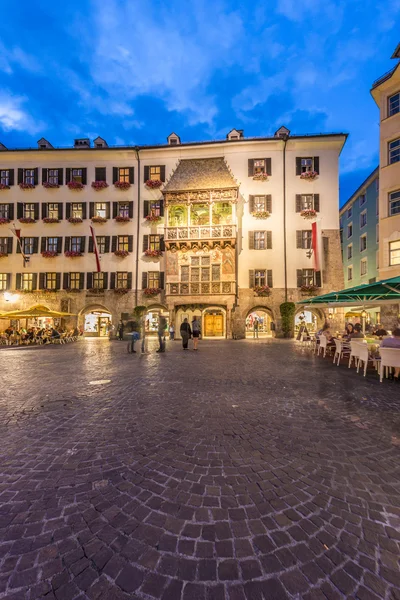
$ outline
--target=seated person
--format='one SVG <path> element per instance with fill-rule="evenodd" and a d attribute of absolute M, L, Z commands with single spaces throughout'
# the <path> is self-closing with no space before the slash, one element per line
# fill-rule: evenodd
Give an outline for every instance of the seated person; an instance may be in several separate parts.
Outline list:
<path fill-rule="evenodd" d="M 61 337 L 59 332 L 54 328 L 52 328 L 51 331 L 51 336 L 52 338 L 56 338 L 57 339 Z"/>
<path fill-rule="evenodd" d="M 350 339 L 350 337 L 354 332 L 354 326 L 352 323 L 348 323 L 345 329 L 345 332 L 344 339 Z"/>
<path fill-rule="evenodd" d="M 373 335 L 377 336 L 381 338 L 388 335 L 386 330 L 380 325 L 381 324 L 377 325 L 373 333 Z"/>
<path fill-rule="evenodd" d="M 362 331 L 362 327 L 361 324 L 357 323 L 354 327 L 354 332 L 349 336 L 351 340 L 360 338 L 360 339 L 364 338 L 364 335 Z"/>
<path fill-rule="evenodd" d="M 393 331 L 392 336 L 386 338 L 381 342 L 380 346 L 386 348 L 391 348 L 400 349 L 400 328 L 395 328 Z M 395 367 L 394 377 L 398 382 L 400 379 L 400 367 Z"/>

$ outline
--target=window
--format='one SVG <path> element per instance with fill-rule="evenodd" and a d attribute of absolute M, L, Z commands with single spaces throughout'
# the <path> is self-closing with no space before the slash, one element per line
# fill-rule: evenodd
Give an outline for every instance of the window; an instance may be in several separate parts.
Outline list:
<path fill-rule="evenodd" d="M 253 173 L 254 175 L 266 173 L 266 168 L 265 159 L 255 159 L 253 165 L 254 165 L 253 169 Z"/>
<path fill-rule="evenodd" d="M 82 183 L 82 177 L 83 173 L 82 169 L 72 169 L 72 175 L 71 180 L 77 182 Z"/>
<path fill-rule="evenodd" d="M 48 218 L 57 219 L 58 219 L 59 212 L 58 211 L 58 204 L 53 203 L 49 203 L 47 207 L 47 214 Z"/>
<path fill-rule="evenodd" d="M 129 204 L 127 203 L 119 203 L 118 206 L 118 216 L 126 218 L 129 218 Z"/>
<path fill-rule="evenodd" d="M 22 239 L 22 243 L 23 253 L 27 255 L 34 254 L 35 250 L 35 238 L 33 237 L 26 237 Z"/>
<path fill-rule="evenodd" d="M 314 269 L 303 269 L 302 272 L 302 283 L 301 285 L 309 286 L 310 285 L 314 285 L 315 283 L 315 273 Z"/>
<path fill-rule="evenodd" d="M 72 289 L 80 289 L 80 273 L 75 272 L 69 274 L 69 287 Z"/>
<path fill-rule="evenodd" d="M 0 218 L 7 219 L 9 218 L 10 211 L 9 210 L 9 204 L 0 204 Z"/>
<path fill-rule="evenodd" d="M 360 237 L 360 252 L 362 252 L 366 250 L 367 248 L 367 238 L 366 234 Z"/>
<path fill-rule="evenodd" d="M 360 215 L 360 228 L 363 228 L 367 223 L 367 211 L 363 211 Z"/>
<path fill-rule="evenodd" d="M 219 264 L 215 264 L 213 265 L 212 266 L 211 274 L 212 278 L 212 281 L 220 281 L 221 279 L 221 267 Z"/>
<path fill-rule="evenodd" d="M 0 240 L 0 255 L 3 254 L 8 254 L 8 238 L 6 237 L 1 237 Z"/>
<path fill-rule="evenodd" d="M 81 238 L 80 236 L 78 237 L 71 237 L 70 244 L 70 248 L 72 252 L 75 252 L 80 253 L 81 251 Z"/>
<path fill-rule="evenodd" d="M 129 183 L 130 182 L 129 175 L 129 168 L 119 168 L 118 171 L 118 181 L 121 182 Z"/>
<path fill-rule="evenodd" d="M 155 250 L 159 251 L 160 249 L 160 236 L 158 235 L 150 235 L 149 238 L 149 249 L 151 250 Z"/>
<path fill-rule="evenodd" d="M 96 236 L 97 247 L 98 249 L 99 254 L 103 254 L 106 253 L 106 236 Z"/>
<path fill-rule="evenodd" d="M 267 211 L 267 207 L 266 196 L 254 196 L 254 211 L 257 212 L 263 212 Z"/>
<path fill-rule="evenodd" d="M 392 116 L 400 111 L 400 92 L 399 92 L 389 97 L 388 102 L 389 106 L 388 107 L 388 116 Z"/>
<path fill-rule="evenodd" d="M 348 239 L 352 237 L 353 231 L 353 226 L 351 222 L 349 225 L 348 223 L 347 230 L 347 237 Z"/>
<path fill-rule="evenodd" d="M 379 193 L 376 199 L 376 216 L 379 216 Z"/>
<path fill-rule="evenodd" d="M 361 276 L 365 276 L 367 273 L 367 259 L 362 259 L 360 263 L 360 274 Z"/>
<path fill-rule="evenodd" d="M 82 203 L 72 203 L 71 206 L 71 216 L 74 218 L 78 218 L 82 219 L 83 217 L 83 207 Z"/>
<path fill-rule="evenodd" d="M 148 275 L 148 287 L 151 288 L 159 288 L 160 286 L 160 274 L 158 271 L 154 272 L 149 270 Z"/>
<path fill-rule="evenodd" d="M 150 214 L 158 217 L 161 216 L 161 203 L 158 199 L 158 201 L 150 202 Z"/>
<path fill-rule="evenodd" d="M 118 288 L 122 288 L 127 289 L 128 285 L 128 273 L 126 272 L 117 272 L 116 283 L 116 287 Z"/>
<path fill-rule="evenodd" d="M 24 206 L 23 214 L 24 218 L 29 219 L 27 218 L 35 219 L 35 205 L 32 203 L 25 203 Z"/>
<path fill-rule="evenodd" d="M 377 223 L 376 226 L 376 243 L 379 243 L 379 223 Z"/>
<path fill-rule="evenodd" d="M 396 190 L 398 191 L 391 192 L 389 195 L 389 216 L 392 216 L 400 213 L 400 190 Z"/>
<path fill-rule="evenodd" d="M 348 208 L 347 213 L 347 217 L 350 218 L 352 217 L 352 206 Z"/>
<path fill-rule="evenodd" d="M 389 164 L 397 163 L 400 159 L 400 138 L 389 143 Z"/>
<path fill-rule="evenodd" d="M 100 272 L 96 272 L 94 273 L 93 274 L 93 288 L 96 289 L 104 289 L 104 273 Z"/>
<path fill-rule="evenodd" d="M 261 250 L 266 248 L 265 239 L 265 232 L 263 231 L 255 231 L 254 234 L 254 249 L 257 250 Z"/>
<path fill-rule="evenodd" d="M 48 237 L 46 241 L 46 250 L 50 252 L 57 252 L 58 244 L 58 238 L 56 237 Z"/>
<path fill-rule="evenodd" d="M 49 169 L 48 172 L 48 182 L 52 184 L 58 185 L 59 184 L 59 180 L 58 169 Z"/>
<path fill-rule="evenodd" d="M 0 182 L 2 185 L 9 186 L 10 184 L 10 171 L 8 170 L 1 170 L 0 173 Z"/>
<path fill-rule="evenodd" d="M 33 274 L 31 273 L 23 273 L 21 277 L 21 289 L 24 290 L 33 290 Z"/>
<path fill-rule="evenodd" d="M 314 208 L 313 196 L 312 194 L 310 195 L 301 195 L 301 210 L 312 209 Z"/>
<path fill-rule="evenodd" d="M 347 277 L 348 281 L 351 281 L 353 278 L 353 267 L 351 266 L 350 265 L 347 269 Z"/>
<path fill-rule="evenodd" d="M 94 203 L 94 216 L 98 217 L 107 218 L 107 204 L 105 203 Z"/>
<path fill-rule="evenodd" d="M 300 246 L 304 249 L 310 249 L 312 246 L 312 231 L 310 230 L 304 230 L 300 233 L 302 233 L 302 246 Z"/>
<path fill-rule="evenodd" d="M 254 275 L 254 280 L 255 286 L 265 286 L 266 284 L 266 270 L 255 270 Z"/>
<path fill-rule="evenodd" d="M 34 169 L 25 169 L 24 172 L 24 181 L 22 181 L 26 184 L 29 184 L 34 185 L 35 183 L 35 173 Z"/>
<path fill-rule="evenodd" d="M 3 291 L 7 290 L 8 284 L 7 286 L 8 280 L 7 274 L 3 273 L 0 273 L 0 290 Z"/>
<path fill-rule="evenodd" d="M 363 194 L 359 196 L 359 205 L 360 207 L 364 205 L 366 201 L 366 194 Z"/>
<path fill-rule="evenodd" d="M 309 157 L 305 157 L 307 158 L 301 158 L 301 173 L 309 172 L 314 170 L 313 165 L 313 158 Z"/>
<path fill-rule="evenodd" d="M 46 281 L 45 285 L 46 289 L 56 290 L 57 288 L 57 274 L 55 273 L 46 273 Z"/>
<path fill-rule="evenodd" d="M 161 180 L 161 167 L 159 166 L 150 166 L 149 169 L 149 179 L 152 180 Z"/>
<path fill-rule="evenodd" d="M 185 265 L 181 265 L 181 281 L 185 282 L 189 281 L 190 273 L 189 266 Z M 192 281 L 198 281 L 199 279 L 197 274 L 195 273 L 199 273 L 199 269 L 196 269 L 192 268 Z M 194 278 L 193 280 L 193 276 L 194 274 Z"/>
<path fill-rule="evenodd" d="M 400 240 L 395 240 L 397 241 L 390 242 L 389 245 L 389 255 L 390 259 L 389 262 L 390 266 L 396 265 L 400 265 Z"/>
<path fill-rule="evenodd" d="M 117 243 L 117 250 L 124 251 L 129 251 L 129 237 L 127 236 L 118 236 Z M 149 237 L 153 237 L 155 236 L 151 236 Z"/>
<path fill-rule="evenodd" d="M 347 258 L 348 260 L 352 258 L 352 253 L 353 255 L 352 251 L 353 247 L 352 244 L 349 244 L 347 247 Z"/>

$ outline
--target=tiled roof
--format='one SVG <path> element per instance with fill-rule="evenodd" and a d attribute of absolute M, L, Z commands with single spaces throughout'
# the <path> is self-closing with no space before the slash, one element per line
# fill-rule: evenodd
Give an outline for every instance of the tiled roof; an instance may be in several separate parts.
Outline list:
<path fill-rule="evenodd" d="M 238 184 L 229 170 L 224 158 L 208 158 L 204 159 L 185 159 L 180 161 L 176 169 L 167 183 L 164 187 L 164 191 L 169 192 L 173 191 L 198 190 L 205 190 L 223 188 L 237 188 Z"/>

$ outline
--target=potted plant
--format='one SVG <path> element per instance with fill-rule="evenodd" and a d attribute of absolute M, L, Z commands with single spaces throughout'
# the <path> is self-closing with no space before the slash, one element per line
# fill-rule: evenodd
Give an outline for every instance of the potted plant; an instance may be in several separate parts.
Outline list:
<path fill-rule="evenodd" d="M 7 255 L 9 254 L 5 253 L 0 252 L 0 258 L 7 257 L 9 256 Z"/>
<path fill-rule="evenodd" d="M 264 182 L 268 181 L 268 176 L 266 173 L 262 172 L 261 172 L 253 175 L 253 180 L 257 181 L 261 181 Z"/>
<path fill-rule="evenodd" d="M 5 224 L 6 224 L 10 223 L 10 219 L 6 218 L 0 218 L 0 225 Z"/>
<path fill-rule="evenodd" d="M 307 220 L 312 220 L 316 218 L 317 216 L 317 211 L 313 209 L 305 209 L 300 212 L 300 216 Z"/>
<path fill-rule="evenodd" d="M 129 252 L 125 250 L 115 250 L 114 253 L 115 256 L 122 257 L 127 257 L 129 254 Z"/>
<path fill-rule="evenodd" d="M 156 189 L 160 188 L 163 184 L 164 183 L 160 180 L 152 180 L 150 179 L 145 182 L 146 187 L 147 187 L 150 189 Z"/>
<path fill-rule="evenodd" d="M 257 219 L 266 219 L 270 217 L 270 213 L 267 211 L 255 211 L 251 213 L 253 217 L 254 217 Z"/>
<path fill-rule="evenodd" d="M 159 222 L 161 220 L 161 216 L 160 216 L 152 213 L 146 216 L 146 220 L 149 222 Z"/>
<path fill-rule="evenodd" d="M 163 252 L 160 250 L 154 250 L 148 249 L 143 253 L 148 257 L 159 257 L 163 256 Z"/>
<path fill-rule="evenodd" d="M 128 293 L 129 290 L 127 288 L 123 288 L 119 287 L 121 288 L 114 288 L 114 293 L 119 295 L 123 295 Z"/>
<path fill-rule="evenodd" d="M 315 180 L 318 176 L 318 173 L 315 171 L 307 171 L 300 174 L 300 179 L 311 181 Z"/>
<path fill-rule="evenodd" d="M 71 181 L 67 182 L 67 185 L 70 190 L 78 191 L 84 189 L 84 185 L 80 182 L 76 181 Z"/>
<path fill-rule="evenodd" d="M 46 181 L 42 183 L 43 187 L 49 189 L 59 188 L 60 187 L 59 184 Z"/>
<path fill-rule="evenodd" d="M 41 253 L 42 257 L 47 258 L 53 258 L 59 255 L 58 254 L 56 251 L 50 251 L 46 250 Z"/>
<path fill-rule="evenodd" d="M 10 186 L 5 184 L 0 183 L 0 191 L 3 190 L 11 189 L 10 188 Z"/>
<path fill-rule="evenodd" d="M 117 222 L 130 222 L 131 219 L 127 216 L 116 215 L 115 220 Z"/>
<path fill-rule="evenodd" d="M 107 222 L 107 219 L 105 217 L 97 216 L 93 216 L 91 219 L 91 220 L 93 223 L 102 224 Z"/>
<path fill-rule="evenodd" d="M 36 223 L 36 220 L 30 217 L 23 217 L 18 219 L 20 223 L 29 224 Z"/>
<path fill-rule="evenodd" d="M 128 182 L 122 181 L 116 181 L 114 184 L 115 188 L 121 190 L 128 190 L 131 186 L 132 185 Z"/>
<path fill-rule="evenodd" d="M 105 189 L 109 187 L 108 183 L 105 181 L 93 181 L 91 184 L 91 186 L 94 190 L 99 191 L 103 189 Z"/>
<path fill-rule="evenodd" d="M 314 295 L 318 289 L 319 288 L 315 285 L 302 285 L 300 288 L 300 290 L 303 294 L 308 295 Z"/>
<path fill-rule="evenodd" d="M 57 218 L 55 218 L 45 217 L 44 219 L 43 217 L 43 222 L 46 223 L 50 224 L 53 223 L 58 223 L 61 221 Z"/>
<path fill-rule="evenodd" d="M 78 217 L 70 217 L 69 216 L 68 221 L 73 224 L 78 224 L 83 222 L 83 219 Z"/>
<path fill-rule="evenodd" d="M 65 251 L 64 254 L 67 257 L 74 258 L 83 256 L 82 252 L 78 251 L 67 250 L 69 251 Z"/>
<path fill-rule="evenodd" d="M 144 291 L 144 295 L 148 297 L 152 297 L 155 296 L 161 292 L 161 289 L 159 288 L 145 288 Z"/>
<path fill-rule="evenodd" d="M 266 297 L 270 296 L 271 292 L 269 286 L 265 285 L 263 286 L 256 286 L 254 287 L 254 291 L 258 297 Z"/>
<path fill-rule="evenodd" d="M 35 189 L 35 186 L 36 185 L 32 184 L 21 182 L 19 185 L 20 189 L 23 190 L 28 190 Z"/>

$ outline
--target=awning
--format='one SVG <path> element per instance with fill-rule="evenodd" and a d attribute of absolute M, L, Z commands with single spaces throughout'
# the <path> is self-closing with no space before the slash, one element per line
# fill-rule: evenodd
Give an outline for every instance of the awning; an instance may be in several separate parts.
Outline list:
<path fill-rule="evenodd" d="M 12 311 L 0 314 L 0 319 L 10 319 L 29 318 L 40 317 L 59 318 L 67 316 L 76 316 L 71 313 L 63 312 L 52 310 L 47 307 L 43 305 L 37 305 L 28 309 L 24 309 L 20 310 Z"/>
<path fill-rule="evenodd" d="M 400 302 L 400 276 L 388 279 L 379 281 L 369 284 L 365 284 L 346 289 L 336 292 L 332 292 L 297 302 L 297 304 L 308 305 L 348 306 L 356 304 L 358 305 L 373 304 L 378 305 L 382 303 L 395 302 Z"/>

